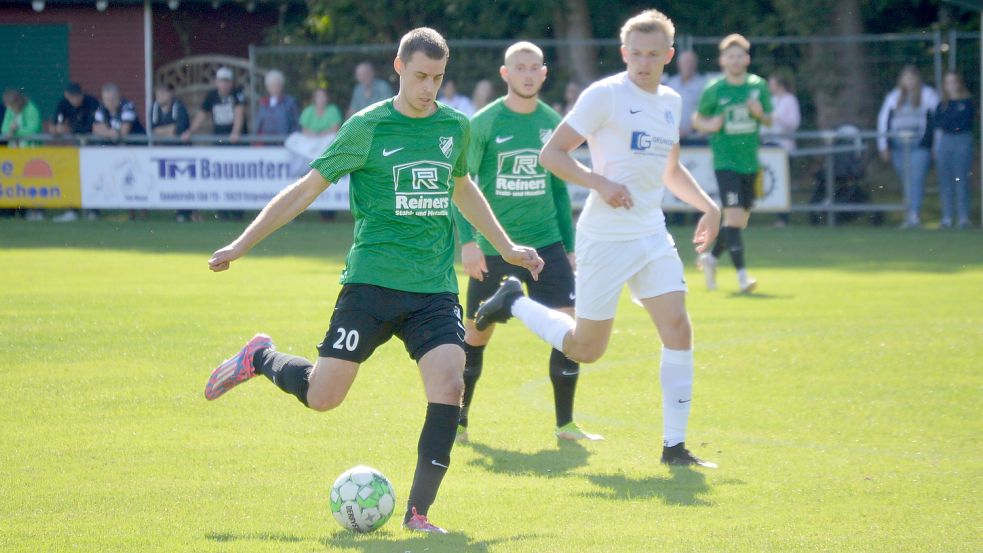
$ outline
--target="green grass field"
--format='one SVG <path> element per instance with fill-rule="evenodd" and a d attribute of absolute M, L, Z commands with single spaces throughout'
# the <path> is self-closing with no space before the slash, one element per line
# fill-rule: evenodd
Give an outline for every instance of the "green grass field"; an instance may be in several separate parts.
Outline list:
<path fill-rule="evenodd" d="M 720 464 L 719 471 L 670 469 L 659 464 L 661 425 L 657 335 L 642 310 L 623 297 L 610 349 L 601 362 L 585 367 L 577 398 L 576 417 L 587 429 L 607 436 L 603 443 L 558 445 L 552 434 L 552 400 L 546 365 L 549 350 L 519 323 L 503 326 L 489 347 L 471 418 L 472 445 L 459 446 L 430 517 L 453 532 L 446 536 L 417 536 L 401 531 L 395 519 L 373 535 L 355 535 L 341 529 L 328 513 L 328 486 L 340 472 L 356 464 L 371 464 L 391 478 L 402 506 L 410 485 L 425 402 L 418 371 L 395 340 L 366 362 L 345 404 L 334 412 L 314 414 L 261 378 L 210 404 L 201 395 L 209 371 L 257 331 L 270 332 L 281 350 L 309 356 L 326 330 L 351 225 L 298 222 L 284 229 L 221 275 L 207 271 L 207 256 L 237 233 L 242 225 L 102 222 L 63 225 L 3 221 L 0 229 L 0 551 L 332 551 L 399 552 L 818 551 L 983 551 L 983 233 L 974 232 L 901 231 L 863 228 L 754 228 L 746 238 L 749 262 L 761 284 L 759 295 L 737 296 L 733 270 L 722 263 L 720 291 L 706 293 L 687 246 L 682 248 L 692 289 L 688 301 L 696 332 L 697 381 L 688 443 L 695 452 Z M 691 229 L 680 229 L 676 241 L 688 245 Z"/>

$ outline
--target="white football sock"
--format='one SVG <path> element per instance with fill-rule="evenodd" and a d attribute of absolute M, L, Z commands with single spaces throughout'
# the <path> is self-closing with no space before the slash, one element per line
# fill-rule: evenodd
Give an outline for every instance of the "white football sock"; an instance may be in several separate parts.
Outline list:
<path fill-rule="evenodd" d="M 663 347 L 662 351 L 660 372 L 663 397 L 664 435 L 664 445 L 669 448 L 684 441 L 691 407 L 694 368 L 693 350 L 674 350 Z"/>
<path fill-rule="evenodd" d="M 556 349 L 562 352 L 564 336 L 575 328 L 575 320 L 567 314 L 550 309 L 537 302 L 526 297 L 522 296 L 513 303 L 511 310 L 512 314 L 522 322 L 539 337 L 550 344 Z"/>
<path fill-rule="evenodd" d="M 748 274 L 746 269 L 741 269 L 737 271 L 739 283 L 742 288 L 747 286 L 748 282 Z"/>

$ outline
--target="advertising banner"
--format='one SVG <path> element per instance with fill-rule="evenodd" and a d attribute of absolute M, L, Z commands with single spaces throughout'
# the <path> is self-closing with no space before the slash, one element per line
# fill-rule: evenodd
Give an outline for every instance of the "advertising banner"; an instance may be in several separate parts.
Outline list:
<path fill-rule="evenodd" d="M 10 148 L 2 147 L 0 151 L 0 208 L 64 208 L 81 207 L 81 198 L 79 180 L 79 150 L 73 147 L 34 147 Z"/>
<path fill-rule="evenodd" d="M 309 160 L 280 147 L 82 147 L 80 157 L 82 204 L 86 208 L 129 209 L 261 209 L 283 188 L 307 172 Z M 346 177 L 322 193 L 311 206 L 312 210 L 348 210 L 348 181 Z"/>
<path fill-rule="evenodd" d="M 759 160 L 762 166 L 763 188 L 762 195 L 755 203 L 752 210 L 762 212 L 781 212 L 788 211 L 790 203 L 790 178 L 787 152 L 778 147 L 762 147 L 759 152 Z M 708 147 L 686 147 L 681 149 L 680 157 L 681 162 L 692 174 L 699 185 L 722 207 L 713 167 L 712 153 Z M 693 211 L 691 207 L 676 198 L 667 190 L 664 196 L 663 207 L 664 211 Z M 590 191 L 582 187 L 569 185 L 571 200 L 576 210 L 582 208 Z M 577 157 L 588 166 L 590 165 L 589 152 L 585 149 L 577 150 Z"/>

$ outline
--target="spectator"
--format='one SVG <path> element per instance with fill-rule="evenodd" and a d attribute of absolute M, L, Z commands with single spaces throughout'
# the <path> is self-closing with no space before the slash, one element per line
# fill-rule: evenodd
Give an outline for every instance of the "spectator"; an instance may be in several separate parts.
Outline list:
<path fill-rule="evenodd" d="M 969 172 L 973 159 L 973 138 L 972 131 L 975 118 L 975 105 L 960 73 L 950 71 L 946 73 L 943 83 L 943 101 L 939 106 L 935 116 L 935 126 L 940 132 L 937 147 L 937 169 L 942 212 L 941 228 L 952 228 L 953 216 L 958 213 L 958 228 L 969 228 L 970 190 Z"/>
<path fill-rule="evenodd" d="M 472 95 L 472 103 L 476 112 L 479 111 L 487 105 L 493 99 L 494 93 L 493 85 L 491 81 L 487 79 L 480 79 L 475 85 Z"/>
<path fill-rule="evenodd" d="M 99 101 L 92 96 L 84 93 L 79 84 L 70 81 L 63 92 L 63 97 L 59 102 L 56 108 L 52 123 L 52 134 L 59 135 L 83 135 L 92 133 L 95 113 L 99 106 Z"/>
<path fill-rule="evenodd" d="M 155 100 L 151 108 L 151 124 L 152 134 L 156 137 L 172 138 L 179 137 L 190 127 L 189 116 L 187 110 L 183 103 L 174 97 L 173 86 L 161 83 L 155 87 Z M 197 213 L 192 210 L 176 210 L 176 221 L 181 222 L 200 219 Z"/>
<path fill-rule="evenodd" d="M 667 79 L 665 84 L 676 91 L 682 98 L 682 106 L 680 126 L 680 143 L 684 145 L 700 144 L 704 146 L 707 142 L 707 136 L 693 129 L 692 116 L 698 105 L 700 96 L 707 83 L 706 77 L 697 71 L 698 67 L 698 57 L 693 50 L 683 50 L 676 59 L 677 73 Z"/>
<path fill-rule="evenodd" d="M 8 147 L 33 145 L 28 142 L 14 139 L 40 133 L 42 129 L 41 117 L 35 104 L 18 89 L 7 89 L 3 94 L 2 98 L 5 109 L 0 127 L 0 132 L 7 141 Z M 27 209 L 25 213 L 25 218 L 32 221 L 44 219 L 43 211 L 35 209 Z M 18 210 L 5 211 L 4 215 L 16 215 Z"/>
<path fill-rule="evenodd" d="M 297 156 L 299 172 L 307 172 L 311 159 L 318 156 L 329 146 L 343 119 L 340 109 L 336 104 L 330 103 L 330 98 L 326 89 L 320 87 L 313 93 L 312 104 L 305 108 L 300 117 L 300 125 L 302 133 L 309 139 L 323 138 L 323 140 L 306 141 L 313 147 L 311 149 L 303 148 L 304 154 Z M 332 210 L 321 210 L 319 213 L 321 218 L 326 221 L 333 220 L 336 216 L 336 212 Z M 313 155 L 309 155 L 314 151 L 318 152 Z"/>
<path fill-rule="evenodd" d="M 189 127 L 189 116 L 186 108 L 182 102 L 174 97 L 173 87 L 168 84 L 158 84 L 155 89 L 155 100 L 151 109 L 151 121 L 152 135 L 160 137 L 180 137 Z"/>
<path fill-rule="evenodd" d="M 112 83 L 107 83 L 102 87 L 101 96 L 102 100 L 94 115 L 93 134 L 115 143 L 130 135 L 145 134 L 145 129 L 139 120 L 137 112 L 132 102 L 122 97 L 118 86 Z"/>
<path fill-rule="evenodd" d="M 242 135 L 248 131 L 245 120 L 245 95 L 241 90 L 235 87 L 233 71 L 227 67 L 221 67 L 216 71 L 215 88 L 209 91 L 198 112 L 195 116 L 189 129 L 180 135 L 184 141 L 189 141 L 192 135 L 198 132 L 210 117 L 213 125 L 213 134 L 227 136 L 230 143 L 237 143 Z"/>
<path fill-rule="evenodd" d="M 799 128 L 801 121 L 801 113 L 799 103 L 795 93 L 794 79 L 788 70 L 777 70 L 770 75 L 768 82 L 774 108 L 771 125 L 766 127 L 768 132 L 779 134 L 788 134 L 793 133 Z M 781 146 L 788 153 L 794 152 L 796 148 L 795 139 L 791 137 L 777 138 L 779 137 L 766 139 L 765 144 Z M 780 227 L 787 226 L 789 219 L 789 212 L 778 213 L 775 226 Z"/>
<path fill-rule="evenodd" d="M 255 122 L 256 133 L 262 135 L 287 135 L 298 130 L 299 121 L 299 105 L 293 96 L 284 94 L 285 79 L 283 73 L 278 70 L 272 70 L 267 73 L 264 82 L 268 95 L 261 99 Z"/>
<path fill-rule="evenodd" d="M 330 103 L 330 96 L 325 88 L 317 88 L 312 97 L 312 104 L 306 107 L 300 115 L 299 122 L 302 132 L 309 136 L 320 136 L 337 132 L 343 118 L 339 107 L 335 103 Z"/>
<path fill-rule="evenodd" d="M 355 75 L 357 83 L 354 87 L 350 104 L 345 117 L 349 117 L 368 106 L 394 96 L 390 84 L 380 79 L 376 79 L 373 66 L 368 62 L 362 62 L 356 66 Z"/>
<path fill-rule="evenodd" d="M 924 84 L 917 68 L 913 65 L 906 65 L 900 73 L 896 87 L 887 94 L 878 115 L 878 148 L 881 158 L 886 162 L 890 161 L 903 181 L 908 201 L 908 212 L 902 228 L 916 228 L 920 226 L 920 212 L 923 196 L 925 178 L 931 164 L 931 152 L 933 133 L 931 126 L 933 114 L 939 102 L 938 94 L 934 89 Z M 906 156 L 906 143 L 900 138 L 883 136 L 889 132 L 894 133 L 901 131 L 914 132 L 914 138 L 909 144 L 909 151 Z"/>
<path fill-rule="evenodd" d="M 570 80 L 567 84 L 564 90 L 564 97 L 563 102 L 558 102 L 553 105 L 554 109 L 562 116 L 565 116 L 573 107 L 580 95 L 583 89 L 582 85 L 578 82 L 574 80 Z"/>
<path fill-rule="evenodd" d="M 448 79 L 443 82 L 442 90 L 442 94 L 439 101 L 461 112 L 469 118 L 474 114 L 475 110 L 470 98 L 465 95 L 458 93 L 456 81 Z"/>

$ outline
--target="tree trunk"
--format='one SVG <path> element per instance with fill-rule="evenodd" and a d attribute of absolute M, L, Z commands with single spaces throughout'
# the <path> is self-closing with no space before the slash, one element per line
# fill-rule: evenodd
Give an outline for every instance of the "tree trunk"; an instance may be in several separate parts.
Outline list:
<path fill-rule="evenodd" d="M 862 128 L 870 128 L 874 125 L 878 99 L 871 96 L 869 82 L 863 63 L 865 44 L 860 42 L 851 41 L 835 44 L 813 44 L 811 51 L 811 71 L 815 94 L 817 126 L 822 129 L 831 129 L 843 124 L 852 124 Z M 861 17 L 859 0 L 835 0 L 828 22 L 833 35 L 840 36 L 858 35 L 863 33 L 863 25 Z"/>
<path fill-rule="evenodd" d="M 554 20 L 557 38 L 569 41 L 565 47 L 559 49 L 562 62 L 569 67 L 571 75 L 582 83 L 587 84 L 597 79 L 597 50 L 595 45 L 586 42 L 593 39 L 590 14 L 586 0 L 562 0 L 561 4 L 554 13 Z"/>

